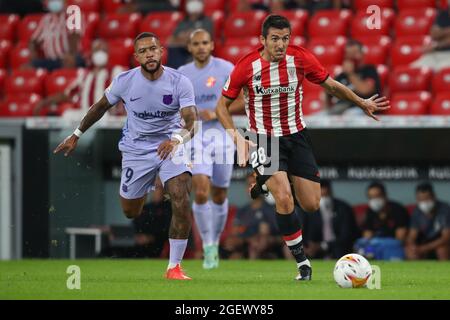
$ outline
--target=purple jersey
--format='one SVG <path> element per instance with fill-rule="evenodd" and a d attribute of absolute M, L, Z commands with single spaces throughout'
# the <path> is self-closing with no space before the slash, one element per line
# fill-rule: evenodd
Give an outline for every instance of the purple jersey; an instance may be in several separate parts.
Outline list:
<path fill-rule="evenodd" d="M 190 144 L 192 147 L 193 168 L 192 173 L 195 175 L 199 174 L 209 176 L 213 185 L 217 187 L 227 188 L 230 182 L 234 159 L 234 143 L 221 124 L 217 119 L 210 121 L 203 121 L 201 127 Z M 194 62 L 181 66 L 178 70 L 184 74 L 191 80 L 194 87 L 195 95 L 196 105 L 199 110 L 215 110 L 218 101 L 221 96 L 222 89 L 233 69 L 233 64 L 225 60 L 211 56 L 209 63 L 202 68 L 198 68 Z"/>
<path fill-rule="evenodd" d="M 211 56 L 209 63 L 201 69 L 196 66 L 194 62 L 181 66 L 178 70 L 188 77 L 192 82 L 195 89 L 195 102 L 199 110 L 206 109 L 214 110 L 216 106 L 217 100 L 221 97 L 222 89 L 234 67 L 233 64 L 225 60 Z"/>
<path fill-rule="evenodd" d="M 134 150 L 143 148 L 147 148 L 147 143 L 141 144 L 138 141 L 160 141 L 169 137 L 175 131 L 182 127 L 181 120 L 180 109 L 191 106 L 195 106 L 195 98 L 192 84 L 188 78 L 178 71 L 165 66 L 161 77 L 153 81 L 147 79 L 141 72 L 141 67 L 136 68 L 121 73 L 113 79 L 112 84 L 105 90 L 105 95 L 110 104 L 113 105 L 122 100 L 127 112 L 127 121 L 123 129 L 123 137 L 121 141 L 121 150 L 126 152 L 129 147 Z"/>

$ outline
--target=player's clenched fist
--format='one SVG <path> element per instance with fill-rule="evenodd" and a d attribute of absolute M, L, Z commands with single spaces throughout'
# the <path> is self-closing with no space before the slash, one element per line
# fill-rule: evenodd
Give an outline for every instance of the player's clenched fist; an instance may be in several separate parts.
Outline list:
<path fill-rule="evenodd" d="M 164 160 L 176 150 L 176 148 L 179 143 L 178 141 L 172 140 L 166 140 L 160 144 L 158 148 L 157 153 L 162 160 Z"/>
<path fill-rule="evenodd" d="M 55 148 L 54 152 L 55 154 L 61 151 L 61 150 L 65 150 L 65 152 L 64 154 L 66 157 L 76 148 L 77 144 L 79 138 L 74 134 L 73 134 L 69 136 Z"/>

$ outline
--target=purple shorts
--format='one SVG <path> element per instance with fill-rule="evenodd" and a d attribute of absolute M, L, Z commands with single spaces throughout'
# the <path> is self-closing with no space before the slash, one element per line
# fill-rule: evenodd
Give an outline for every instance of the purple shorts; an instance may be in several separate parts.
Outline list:
<path fill-rule="evenodd" d="M 154 148 L 148 148 L 149 152 L 139 154 L 123 151 L 126 149 L 123 145 L 119 147 L 122 152 L 122 170 L 120 188 L 120 195 L 126 199 L 135 199 L 140 198 L 145 195 L 150 191 L 154 189 L 155 180 L 158 174 L 163 184 L 170 179 L 179 175 L 185 172 L 191 173 L 191 169 L 192 165 L 189 159 L 184 145 L 180 145 L 174 153 L 172 157 L 161 160 L 157 153 L 157 149 L 158 143 Z"/>

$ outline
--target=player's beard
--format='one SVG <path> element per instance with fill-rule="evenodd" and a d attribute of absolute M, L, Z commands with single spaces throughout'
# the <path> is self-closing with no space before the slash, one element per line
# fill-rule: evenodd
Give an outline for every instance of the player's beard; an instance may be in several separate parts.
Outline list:
<path fill-rule="evenodd" d="M 159 62 L 156 62 L 156 67 L 151 69 L 147 68 L 146 63 L 145 64 L 141 64 L 141 68 L 145 70 L 147 72 L 151 74 L 155 73 L 159 69 L 161 65 L 161 61 L 157 61 Z"/>

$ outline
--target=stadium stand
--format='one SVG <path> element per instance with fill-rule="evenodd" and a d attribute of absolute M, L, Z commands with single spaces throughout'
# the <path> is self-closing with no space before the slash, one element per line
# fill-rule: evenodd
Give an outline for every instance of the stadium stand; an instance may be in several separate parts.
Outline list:
<path fill-rule="evenodd" d="M 347 36 L 348 30 L 352 15 L 350 10 L 342 9 L 344 10 L 322 10 L 315 13 L 310 19 L 308 25 L 308 31 L 310 37 L 322 37 L 343 36 Z"/>
<path fill-rule="evenodd" d="M 426 91 L 417 91 L 415 92 L 407 92 L 397 93 L 392 96 L 391 101 L 391 108 L 386 112 L 390 115 L 424 115 L 429 114 L 431 101 L 431 94 Z"/>
<path fill-rule="evenodd" d="M 287 16 L 292 24 L 292 44 L 304 46 L 311 50 L 329 71 L 341 65 L 347 40 L 353 38 L 364 44 L 365 63 L 376 65 L 381 81 L 383 92 L 396 97 L 397 106 L 390 114 L 404 114 L 410 109 L 414 114 L 418 113 L 446 114 L 446 95 L 450 88 L 450 69 L 445 69 L 437 73 L 427 70 L 407 67 L 422 55 L 424 46 L 431 44 L 430 29 L 436 16 L 437 10 L 445 2 L 432 0 L 353 0 L 349 8 L 337 10 L 319 10 L 312 14 L 303 9 L 282 10 L 275 13 Z M 141 31 L 152 31 L 157 33 L 164 45 L 176 26 L 183 18 L 185 13 L 182 9 L 175 11 L 152 12 L 146 15 L 138 13 L 121 13 L 124 2 L 120 0 L 68 0 L 67 5 L 77 5 L 81 8 L 85 25 L 82 40 L 82 52 L 87 57 L 92 40 L 99 38 L 107 40 L 110 48 L 110 65 L 119 65 L 127 68 L 137 66 L 133 57 L 132 39 Z M 10 101 L 19 93 L 34 93 L 45 97 L 44 82 L 36 83 L 38 71 L 22 70 L 29 67 L 30 54 L 28 42 L 42 17 L 42 13 L 29 14 L 21 18 L 18 14 L 0 14 L 0 86 L 0 101 Z M 239 1 L 212 0 L 205 2 L 205 13 L 214 22 L 216 55 L 235 63 L 244 55 L 259 45 L 259 38 L 261 23 L 268 13 L 261 10 L 241 10 L 248 9 Z M 381 8 L 381 24 L 379 29 L 367 29 L 368 16 L 367 7 L 375 5 Z M 319 108 L 309 108 L 318 101 L 316 95 L 323 90 L 315 85 L 304 83 L 304 90 L 314 95 L 304 101 L 310 105 L 305 106 L 305 115 Z M 409 102 L 407 93 L 418 96 L 425 91 L 429 92 L 434 99 L 432 104 L 419 100 L 414 107 L 402 108 L 404 100 Z M 53 81 L 55 76 L 50 74 L 48 81 Z M 162 62 L 167 64 L 167 55 Z M 20 86 L 21 79 L 26 79 Z M 28 114 L 13 112 L 11 114 Z"/>

